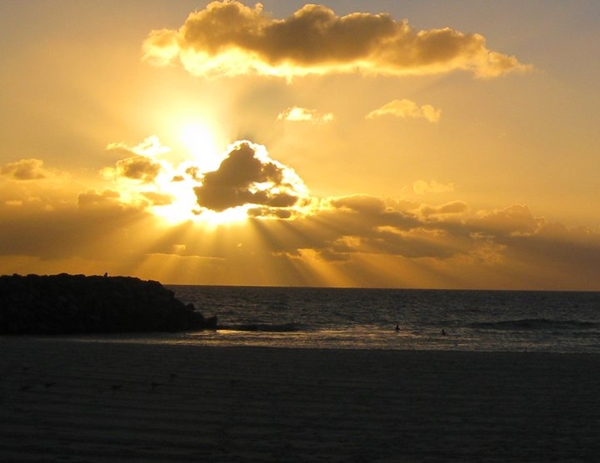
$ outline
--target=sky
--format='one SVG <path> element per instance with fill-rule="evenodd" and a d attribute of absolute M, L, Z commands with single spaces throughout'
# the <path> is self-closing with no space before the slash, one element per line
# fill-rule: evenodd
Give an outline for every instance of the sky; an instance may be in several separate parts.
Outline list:
<path fill-rule="evenodd" d="M 252 2 L 221 1 L 113 0 L 0 0 L 0 274 L 59 273 L 128 275 L 169 284 L 555 290 L 600 290 L 600 60 L 600 3 L 595 0 L 505 0 L 338 0 L 311 5 L 297 0 Z"/>

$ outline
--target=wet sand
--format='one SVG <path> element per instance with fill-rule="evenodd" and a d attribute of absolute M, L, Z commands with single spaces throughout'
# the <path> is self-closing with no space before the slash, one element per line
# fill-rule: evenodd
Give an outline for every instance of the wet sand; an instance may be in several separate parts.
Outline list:
<path fill-rule="evenodd" d="M 234 348 L 108 342 L 0 337 L 0 461 L 154 462 L 293 462 L 598 461 L 600 457 L 600 356 L 579 354 L 490 353 Z"/>

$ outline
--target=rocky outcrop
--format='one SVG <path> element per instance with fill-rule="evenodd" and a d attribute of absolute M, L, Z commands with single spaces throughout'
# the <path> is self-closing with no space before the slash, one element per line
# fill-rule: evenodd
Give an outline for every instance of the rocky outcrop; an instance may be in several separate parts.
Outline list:
<path fill-rule="evenodd" d="M 51 334 L 184 331 L 216 327 L 216 319 L 206 319 L 190 304 L 186 305 L 177 299 L 174 293 L 155 281 L 146 281 L 135 278 L 60 274 L 51 276 L 26 275 L 0 276 L 0 334 Z"/>

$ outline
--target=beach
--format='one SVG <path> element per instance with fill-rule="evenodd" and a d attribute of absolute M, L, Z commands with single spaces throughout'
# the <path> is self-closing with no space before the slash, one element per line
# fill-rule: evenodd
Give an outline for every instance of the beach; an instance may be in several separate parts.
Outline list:
<path fill-rule="evenodd" d="M 597 461 L 600 457 L 600 356 L 592 354 L 513 353 L 309 349 L 242 347 L 210 347 L 93 336 L 73 338 L 0 337 L 0 460 L 8 462 L 43 461 L 126 462 L 294 462 L 581 461 Z"/>

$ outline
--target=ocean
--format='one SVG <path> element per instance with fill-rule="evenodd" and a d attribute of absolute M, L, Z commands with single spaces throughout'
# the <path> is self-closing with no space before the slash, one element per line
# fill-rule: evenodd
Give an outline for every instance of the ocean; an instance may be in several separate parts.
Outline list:
<path fill-rule="evenodd" d="M 176 342 L 218 346 L 257 346 L 309 348 L 415 350 L 592 353 L 600 353 L 600 292 L 484 291 L 326 288 L 191 286 L 169 285 L 178 298 L 186 303 L 191 303 L 206 317 L 217 316 L 219 330 L 174 335 Z"/>

